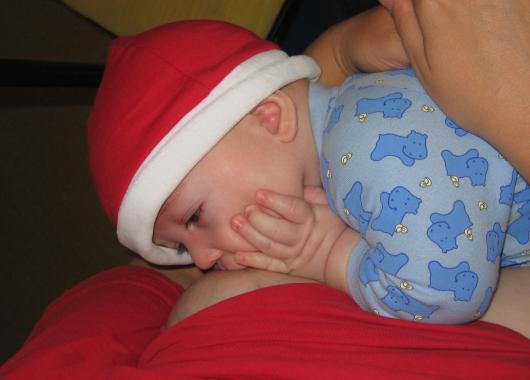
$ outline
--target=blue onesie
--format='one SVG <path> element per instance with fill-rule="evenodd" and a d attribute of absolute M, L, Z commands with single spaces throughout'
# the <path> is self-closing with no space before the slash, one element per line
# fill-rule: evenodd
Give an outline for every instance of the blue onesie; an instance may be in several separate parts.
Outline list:
<path fill-rule="evenodd" d="M 321 160 L 321 176 L 330 206 L 347 224 L 361 233 L 363 239 L 350 256 L 347 273 L 350 291 L 355 301 L 363 308 L 384 316 L 433 323 L 458 324 L 478 318 L 488 308 L 497 283 L 499 267 L 530 265 L 530 187 L 506 160 L 485 141 L 467 132 L 443 114 L 419 83 L 411 69 L 383 73 L 354 75 L 339 87 L 327 88 L 314 84 L 310 87 L 310 105 L 314 137 Z"/>

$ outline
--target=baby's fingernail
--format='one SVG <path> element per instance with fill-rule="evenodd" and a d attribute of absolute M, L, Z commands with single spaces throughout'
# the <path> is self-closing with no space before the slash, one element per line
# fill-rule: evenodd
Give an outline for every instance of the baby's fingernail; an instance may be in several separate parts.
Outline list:
<path fill-rule="evenodd" d="M 256 194 L 256 201 L 259 203 L 264 203 L 265 201 L 265 195 L 262 191 L 258 191 Z"/>
<path fill-rule="evenodd" d="M 244 222 L 243 218 L 240 216 L 236 216 L 231 219 L 231 226 L 234 230 L 238 231 L 240 229 Z"/>

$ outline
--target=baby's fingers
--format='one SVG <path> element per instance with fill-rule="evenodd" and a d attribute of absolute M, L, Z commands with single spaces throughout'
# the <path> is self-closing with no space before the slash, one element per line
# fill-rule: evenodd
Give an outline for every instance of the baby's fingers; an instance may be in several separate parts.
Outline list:
<path fill-rule="evenodd" d="M 269 209 L 277 213 L 285 219 L 300 224 L 305 222 L 313 214 L 310 205 L 304 200 L 297 197 L 280 194 L 264 190 L 259 190 L 256 195 L 256 201 L 258 205 Z"/>
<path fill-rule="evenodd" d="M 304 199 L 311 204 L 326 205 L 328 204 L 325 191 L 320 187 L 314 186 L 306 186 L 304 189 Z"/>
<path fill-rule="evenodd" d="M 300 226 L 299 224 L 294 223 L 282 218 L 282 219 L 272 216 L 265 212 L 257 206 L 252 205 L 246 208 L 245 213 L 247 219 L 254 229 L 264 236 L 271 240 L 284 245 L 291 246 L 296 245 L 300 238 L 299 234 Z"/>
<path fill-rule="evenodd" d="M 259 252 L 237 252 L 235 255 L 235 261 L 240 265 L 247 267 L 263 270 L 281 273 L 288 273 L 288 269 L 284 262 L 280 260 L 263 254 Z"/>
<path fill-rule="evenodd" d="M 282 244 L 271 239 L 263 234 L 254 227 L 247 219 L 240 215 L 237 215 L 232 218 L 231 225 L 234 230 L 257 250 L 267 255 L 274 257 L 281 258 L 288 257 L 289 253 L 288 248 Z"/>

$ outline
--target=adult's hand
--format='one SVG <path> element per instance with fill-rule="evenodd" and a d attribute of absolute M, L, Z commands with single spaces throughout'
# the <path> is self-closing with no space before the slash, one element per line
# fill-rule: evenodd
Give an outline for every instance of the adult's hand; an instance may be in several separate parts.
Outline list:
<path fill-rule="evenodd" d="M 530 175 L 530 0 L 468 0 L 464 1 L 444 0 L 379 0 L 389 10 L 408 56 L 419 79 L 432 97 L 448 115 L 464 128 L 484 138 L 498 149 L 519 171 L 529 181 Z"/>

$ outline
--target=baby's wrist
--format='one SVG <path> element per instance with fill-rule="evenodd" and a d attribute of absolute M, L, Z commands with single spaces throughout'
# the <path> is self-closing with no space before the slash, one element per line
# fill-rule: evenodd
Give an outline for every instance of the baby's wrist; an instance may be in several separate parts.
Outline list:
<path fill-rule="evenodd" d="M 360 233 L 349 227 L 342 232 L 336 240 L 328 256 L 324 272 L 324 281 L 328 286 L 347 292 L 348 290 L 347 279 L 346 275 L 348 262 L 351 253 L 359 243 L 361 239 Z"/>

